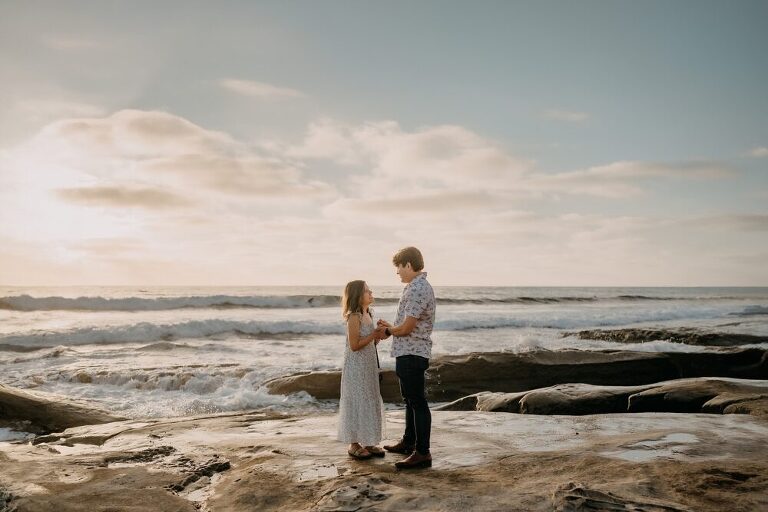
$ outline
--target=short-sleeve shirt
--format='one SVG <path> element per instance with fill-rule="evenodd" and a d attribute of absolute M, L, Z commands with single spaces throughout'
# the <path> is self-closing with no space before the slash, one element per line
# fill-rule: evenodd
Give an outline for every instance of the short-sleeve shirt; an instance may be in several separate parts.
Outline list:
<path fill-rule="evenodd" d="M 403 290 L 398 306 L 395 325 L 401 325 L 408 316 L 418 319 L 416 325 L 409 335 L 393 338 L 391 353 L 392 357 L 397 357 L 405 355 L 416 355 L 429 359 L 431 355 L 432 344 L 431 335 L 435 319 L 436 302 L 433 290 L 426 278 L 428 273 L 422 272 L 415 277 Z"/>

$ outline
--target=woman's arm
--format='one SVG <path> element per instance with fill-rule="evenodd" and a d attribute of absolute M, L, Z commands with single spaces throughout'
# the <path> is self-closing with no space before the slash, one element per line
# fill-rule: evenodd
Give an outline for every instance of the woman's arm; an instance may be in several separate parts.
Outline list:
<path fill-rule="evenodd" d="M 365 337 L 360 338 L 360 332 L 361 320 L 360 315 L 350 314 L 347 320 L 347 336 L 349 341 L 350 349 L 355 352 L 360 350 L 372 342 L 376 340 L 376 331 Z"/>

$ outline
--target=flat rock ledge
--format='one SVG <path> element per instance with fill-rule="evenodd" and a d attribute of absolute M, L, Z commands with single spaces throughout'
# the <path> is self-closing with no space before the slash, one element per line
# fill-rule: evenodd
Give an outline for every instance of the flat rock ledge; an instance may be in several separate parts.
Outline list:
<path fill-rule="evenodd" d="M 517 393 L 505 393 L 483 392 L 467 396 L 438 408 L 442 410 L 468 410 L 547 415 L 576 415 L 648 412 L 705 413 L 724 414 L 748 414 L 768 418 L 768 381 L 756 381 L 729 379 L 696 378 L 692 379 L 683 379 L 642 386 L 600 386 L 585 384 L 566 384 Z"/>
<path fill-rule="evenodd" d="M 719 347 L 729 347 L 755 344 L 768 343 L 768 336 L 721 332 L 709 332 L 693 328 L 659 329 L 625 328 L 627 329 L 607 329 L 585 330 L 574 332 L 564 332 L 562 337 L 575 336 L 581 339 L 609 341 L 619 343 L 642 343 L 656 341 L 667 341 L 692 345 Z"/>
<path fill-rule="evenodd" d="M 684 378 L 707 377 L 725 377 L 747 379 L 768 379 L 768 350 L 754 349 L 725 349 L 721 351 L 698 353 L 672 352 L 656 353 L 620 351 L 541 350 L 523 353 L 474 353 L 465 355 L 443 356 L 433 359 L 427 374 L 427 392 L 429 400 L 440 402 L 451 401 L 480 392 L 522 392 L 561 384 L 574 383 L 615 386 L 637 386 Z M 286 395 L 304 391 L 318 399 L 339 399 L 341 371 L 322 371 L 301 373 L 272 380 L 264 384 L 270 393 Z M 393 371 L 383 371 L 382 396 L 386 402 L 396 403 L 401 401 L 398 379 Z"/>
<path fill-rule="evenodd" d="M 433 411 L 432 468 L 414 472 L 397 472 L 392 464 L 403 457 L 389 454 L 385 458 L 359 462 L 347 456 L 345 445 L 336 441 L 336 414 L 288 417 L 256 412 L 201 417 L 131 421 L 73 428 L 39 443 L 0 443 L 0 510 L 19 512 L 54 512 L 107 511 L 234 512 L 260 510 L 323 511 L 383 510 L 500 511 L 563 511 L 628 510 L 650 512 L 744 512 L 768 509 L 768 422 L 754 416 L 693 414 L 632 414 L 577 416 L 542 416 L 454 411 Z M 390 440 L 401 436 L 404 420 L 402 411 L 388 411 L 386 424 Z"/>
<path fill-rule="evenodd" d="M 125 419 L 107 413 L 84 404 L 80 404 L 60 396 L 38 392 L 23 391 L 0 384 L 0 427 L 4 426 L 38 434 L 58 431 L 77 426 L 107 423 Z"/>

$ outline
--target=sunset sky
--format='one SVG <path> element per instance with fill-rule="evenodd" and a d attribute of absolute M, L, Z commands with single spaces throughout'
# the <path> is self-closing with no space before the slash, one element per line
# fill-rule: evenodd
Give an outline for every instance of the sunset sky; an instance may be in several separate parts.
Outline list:
<path fill-rule="evenodd" d="M 397 249 L 412 244 L 422 248 L 433 285 L 655 286 L 768 285 L 768 1 L 581 1 L 577 2 L 333 1 L 5 1 L 0 3 L 0 285 L 336 285 L 358 277 L 376 284 L 398 284 L 389 259 Z"/>

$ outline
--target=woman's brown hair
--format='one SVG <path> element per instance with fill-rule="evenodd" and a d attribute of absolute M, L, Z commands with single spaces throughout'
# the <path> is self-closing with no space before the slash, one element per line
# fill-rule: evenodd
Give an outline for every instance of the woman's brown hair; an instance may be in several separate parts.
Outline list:
<path fill-rule="evenodd" d="M 355 280 L 350 282 L 346 285 L 342 299 L 342 310 L 343 318 L 346 320 L 351 313 L 363 313 L 361 304 L 366 284 L 364 280 Z"/>

